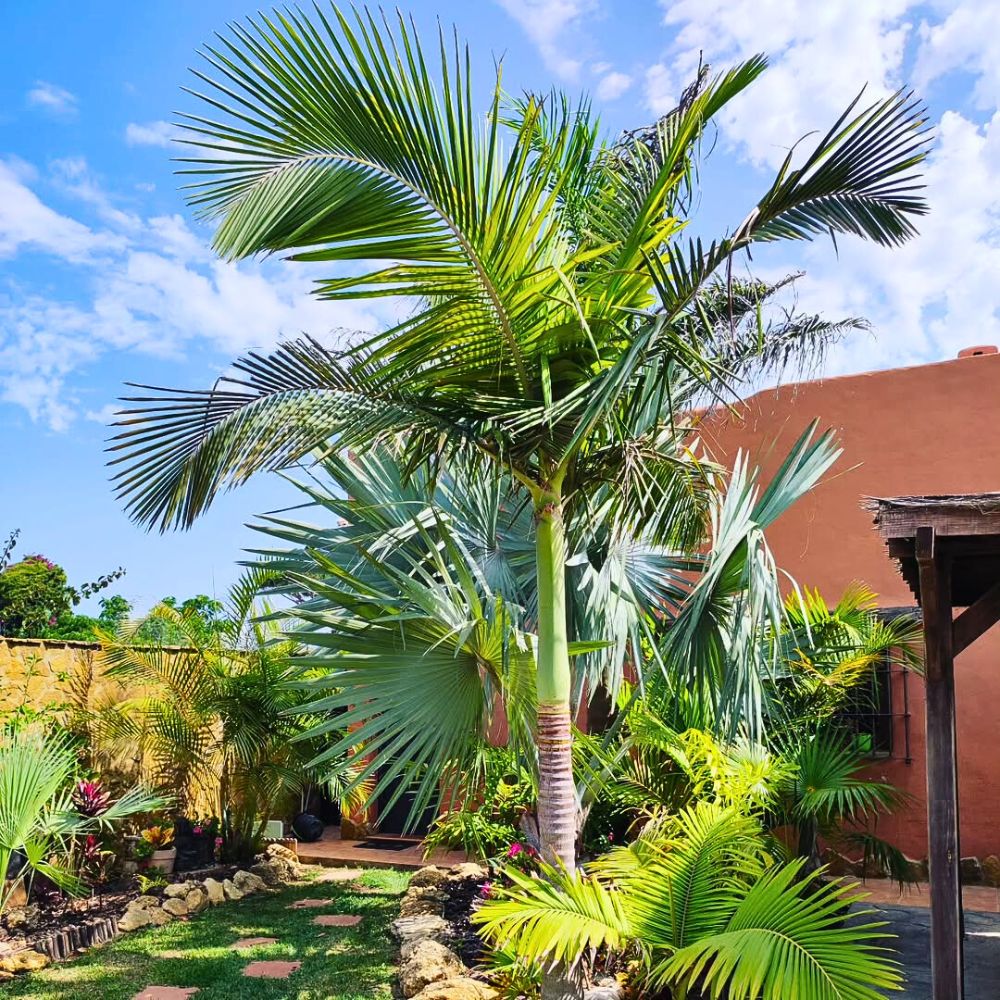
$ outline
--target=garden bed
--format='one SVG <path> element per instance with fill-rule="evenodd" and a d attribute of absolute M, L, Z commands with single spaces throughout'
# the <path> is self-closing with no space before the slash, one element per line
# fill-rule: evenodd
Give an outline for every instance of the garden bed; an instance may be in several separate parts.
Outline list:
<path fill-rule="evenodd" d="M 109 940 L 117 935 L 117 922 L 129 905 L 142 894 L 136 876 L 127 876 L 104 885 L 90 897 L 82 898 L 30 899 L 25 906 L 13 906 L 0 921 L 0 953 L 29 949 L 37 951 L 54 960 L 66 959 L 78 951 Z M 203 869 L 178 873 L 165 877 L 168 885 L 209 878 L 220 881 L 231 878 L 238 869 L 232 865 L 214 865 Z M 148 895 L 163 896 L 163 888 L 148 890 Z"/>

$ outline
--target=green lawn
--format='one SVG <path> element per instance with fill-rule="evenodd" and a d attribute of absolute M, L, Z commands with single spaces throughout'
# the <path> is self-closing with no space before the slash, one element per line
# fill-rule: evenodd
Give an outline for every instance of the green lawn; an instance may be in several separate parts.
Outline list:
<path fill-rule="evenodd" d="M 200 987 L 196 1000 L 364 1000 L 390 996 L 395 949 L 387 931 L 398 910 L 399 896 L 406 888 L 409 874 L 387 870 L 366 872 L 357 883 L 384 891 L 381 895 L 366 895 L 353 890 L 349 883 L 302 884 L 273 896 L 258 895 L 208 910 L 188 921 L 128 934 L 72 962 L 55 964 L 36 974 L 4 984 L 2 995 L 40 1000 L 129 1000 L 148 985 Z M 266 959 L 302 961 L 302 967 L 286 981 L 250 979 L 241 974 L 248 962 Z M 363 922 L 352 928 L 319 928 L 311 922 L 320 913 L 346 913 L 364 916 Z M 299 898 L 328 896 L 336 903 L 327 909 L 288 910 L 288 905 Z M 278 937 L 276 944 L 234 952 L 229 945 L 242 937 Z"/>

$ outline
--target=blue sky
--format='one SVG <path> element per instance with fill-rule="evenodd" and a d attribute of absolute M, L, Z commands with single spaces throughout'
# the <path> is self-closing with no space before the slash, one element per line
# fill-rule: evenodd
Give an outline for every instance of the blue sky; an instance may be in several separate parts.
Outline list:
<path fill-rule="evenodd" d="M 222 265 L 208 251 L 209 234 L 186 209 L 170 164 L 171 113 L 193 106 L 182 91 L 199 45 L 228 22 L 255 11 L 253 0 L 89 0 L 6 0 L 5 59 L 0 79 L 0 532 L 22 527 L 21 553 L 40 551 L 64 564 L 78 583 L 122 564 L 129 573 L 117 588 L 141 607 L 166 594 L 223 593 L 242 549 L 254 536 L 242 525 L 255 514 L 294 501 L 292 489 L 275 478 L 262 479 L 222 501 L 191 533 L 151 536 L 132 528 L 111 495 L 104 466 L 105 424 L 125 380 L 183 386 L 208 385 L 237 353 L 298 333 L 377 328 L 386 317 L 370 307 L 319 304 L 308 298 L 310 271 L 278 262 Z M 836 373 L 949 358 L 970 343 L 1000 343 L 1000 130 L 1000 3 L 885 0 L 683 0 L 662 3 L 598 0 L 481 0 L 477 3 L 415 0 L 407 7 L 423 28 L 456 22 L 485 78 L 502 55 L 508 88 L 589 90 L 610 131 L 645 123 L 670 107 L 703 53 L 714 68 L 762 51 L 774 60 L 767 76 L 722 119 L 697 223 L 708 232 L 738 221 L 757 199 L 790 144 L 807 131 L 828 125 L 863 83 L 873 96 L 912 84 L 928 100 L 938 140 L 926 174 L 932 211 L 918 240 L 898 253 L 860 245 L 798 247 L 758 259 L 764 274 L 801 266 L 809 272 L 797 291 L 799 306 L 833 316 L 860 315 L 872 320 L 877 336 L 860 335 L 833 352 L 826 371 Z"/>

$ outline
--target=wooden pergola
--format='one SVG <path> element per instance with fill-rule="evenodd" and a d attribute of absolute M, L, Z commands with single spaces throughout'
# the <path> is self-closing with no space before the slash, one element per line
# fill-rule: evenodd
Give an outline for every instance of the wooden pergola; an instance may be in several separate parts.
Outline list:
<path fill-rule="evenodd" d="M 925 646 L 926 723 L 932 981 L 934 1000 L 960 1000 L 964 997 L 963 927 L 960 867 L 954 659 L 1000 619 L 1000 493 L 941 496 L 911 496 L 868 500 L 865 505 L 874 512 L 876 525 L 922 609 Z M 965 609 L 955 617 L 953 609 Z"/>

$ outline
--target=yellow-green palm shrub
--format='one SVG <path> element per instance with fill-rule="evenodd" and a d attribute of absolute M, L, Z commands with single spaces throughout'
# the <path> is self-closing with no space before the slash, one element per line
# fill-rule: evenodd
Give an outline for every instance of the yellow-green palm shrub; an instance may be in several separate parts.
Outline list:
<path fill-rule="evenodd" d="M 736 1000 L 878 1000 L 881 990 L 900 987 L 899 965 L 890 958 L 882 923 L 871 920 L 872 910 L 856 909 L 849 924 L 845 924 L 846 908 L 861 899 L 849 885 L 819 883 L 802 872 L 803 861 L 781 862 L 758 817 L 736 805 L 704 800 L 662 820 L 631 845 L 615 849 L 575 873 L 548 867 L 541 878 L 512 870 L 507 872 L 508 886 L 495 888 L 473 917 L 484 937 L 529 964 L 574 966 L 598 949 L 637 958 L 644 986 L 670 989 L 677 1000 L 706 997 Z"/>

